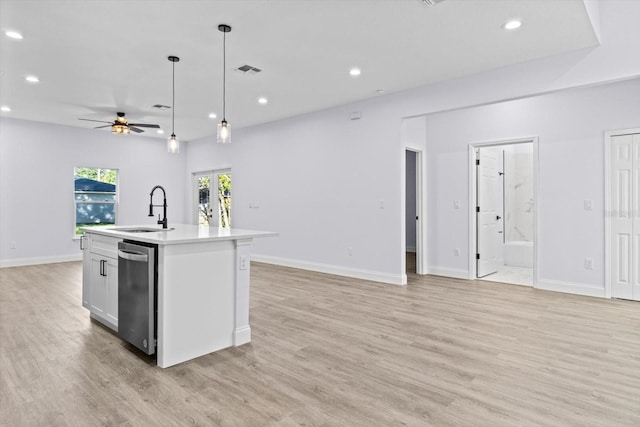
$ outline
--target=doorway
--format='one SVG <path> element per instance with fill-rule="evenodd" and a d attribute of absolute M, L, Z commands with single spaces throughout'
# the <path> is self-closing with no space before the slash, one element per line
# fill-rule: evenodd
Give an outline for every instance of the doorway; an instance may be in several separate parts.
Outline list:
<path fill-rule="evenodd" d="M 470 270 L 472 279 L 478 279 L 529 286 L 534 286 L 536 281 L 537 245 L 537 216 L 535 207 L 537 196 L 537 137 L 516 140 L 500 141 L 470 145 L 470 205 L 473 209 L 470 213 Z"/>
<path fill-rule="evenodd" d="M 605 201 L 606 205 L 605 218 L 605 252 L 605 280 L 606 296 L 610 297 L 640 301 L 640 142 L 640 128 L 626 131 L 608 132 L 605 139 Z"/>
<path fill-rule="evenodd" d="M 232 175 L 230 169 L 217 170 L 204 172 L 198 172 L 193 174 L 193 223 L 197 225 L 224 228 L 231 228 L 231 197 L 232 183 L 231 179 Z"/>
<path fill-rule="evenodd" d="M 411 274 L 418 274 L 422 275 L 427 274 L 426 269 L 426 219 L 425 215 L 426 209 L 425 205 L 426 197 L 424 196 L 426 187 L 425 174 L 425 157 L 424 152 L 418 149 L 411 148 L 407 148 L 405 153 L 405 242 L 404 255 L 406 259 L 405 264 L 406 273 Z"/>

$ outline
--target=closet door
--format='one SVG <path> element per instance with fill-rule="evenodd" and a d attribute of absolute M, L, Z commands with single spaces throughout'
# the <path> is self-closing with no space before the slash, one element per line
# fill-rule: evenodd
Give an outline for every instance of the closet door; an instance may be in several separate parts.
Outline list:
<path fill-rule="evenodd" d="M 611 256 L 609 267 L 612 297 L 617 298 L 640 300 L 640 153 L 640 134 L 614 135 L 610 138 L 609 154 L 609 162 L 610 202 L 609 211 L 605 213 L 610 217 L 610 226 L 609 243 Z"/>

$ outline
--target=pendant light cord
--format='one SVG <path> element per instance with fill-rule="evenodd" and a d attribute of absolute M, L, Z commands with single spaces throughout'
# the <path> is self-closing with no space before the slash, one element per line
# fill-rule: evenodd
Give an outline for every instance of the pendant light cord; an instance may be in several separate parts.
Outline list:
<path fill-rule="evenodd" d="M 226 31 L 223 31 L 223 121 L 226 121 Z"/>
<path fill-rule="evenodd" d="M 172 62 L 173 68 L 172 75 L 172 135 L 175 135 L 175 83 L 175 61 Z"/>

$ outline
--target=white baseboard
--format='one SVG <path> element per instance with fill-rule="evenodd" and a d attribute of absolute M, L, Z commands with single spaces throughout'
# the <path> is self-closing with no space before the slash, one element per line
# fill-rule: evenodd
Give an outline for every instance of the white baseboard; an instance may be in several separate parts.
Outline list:
<path fill-rule="evenodd" d="M 460 279 L 468 280 L 470 279 L 468 270 L 455 269 L 443 267 L 433 266 L 428 266 L 427 274 Z"/>
<path fill-rule="evenodd" d="M 82 254 L 80 254 L 61 256 L 46 257 L 28 258 L 20 258 L 0 260 L 0 268 L 11 267 L 45 264 L 78 261 L 82 261 Z"/>
<path fill-rule="evenodd" d="M 319 263 L 277 257 L 252 254 L 250 259 L 253 261 L 312 271 L 348 277 L 379 282 L 396 285 L 407 285 L 407 278 L 406 274 L 400 274 L 396 275 L 388 273 L 357 269 Z"/>
<path fill-rule="evenodd" d="M 539 279 L 533 288 L 539 289 L 588 296 L 604 298 L 607 298 L 605 291 L 604 286 L 600 287 L 593 285 L 558 281 L 546 279 Z"/>
<path fill-rule="evenodd" d="M 235 346 L 239 346 L 251 342 L 251 330 L 250 326 L 243 326 L 245 327 L 238 328 L 234 331 L 233 340 Z"/>

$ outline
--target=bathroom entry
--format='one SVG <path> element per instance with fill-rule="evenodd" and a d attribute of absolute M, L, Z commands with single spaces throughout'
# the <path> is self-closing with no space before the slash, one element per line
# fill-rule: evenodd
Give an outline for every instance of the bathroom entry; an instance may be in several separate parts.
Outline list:
<path fill-rule="evenodd" d="M 534 144 L 532 139 L 516 141 L 473 146 L 474 160 L 473 164 L 475 179 L 474 191 L 475 195 L 475 212 L 471 213 L 475 220 L 475 260 L 475 277 L 487 280 L 533 286 L 535 242 L 535 189 Z"/>

